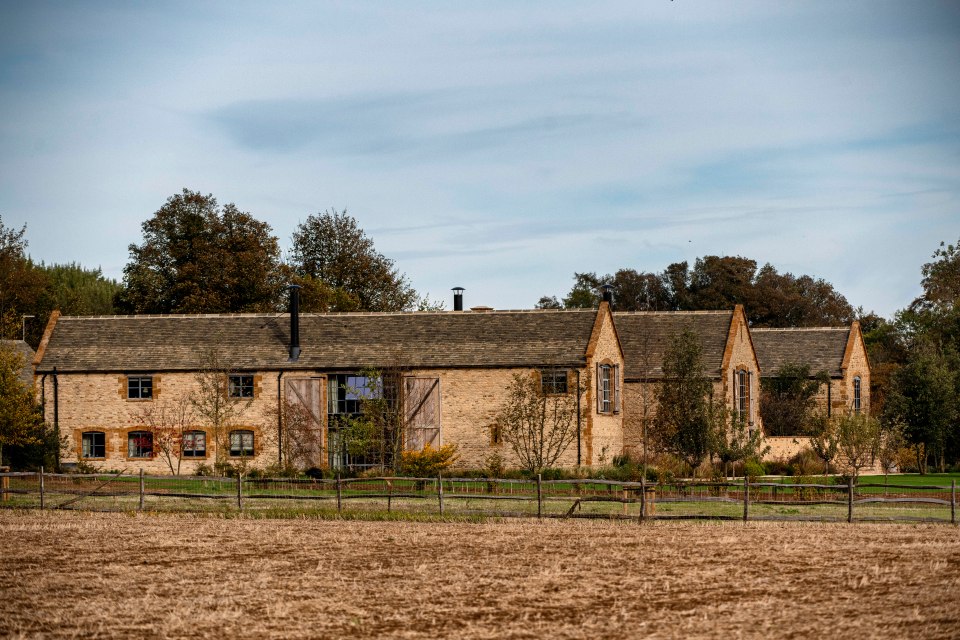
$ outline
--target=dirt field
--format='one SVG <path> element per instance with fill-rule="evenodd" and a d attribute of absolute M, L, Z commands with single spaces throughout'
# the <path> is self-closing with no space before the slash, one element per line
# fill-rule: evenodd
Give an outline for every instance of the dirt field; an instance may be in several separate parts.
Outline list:
<path fill-rule="evenodd" d="M 0 637 L 229 637 L 233 638 L 342 637 L 671 637 L 960 637 L 960 531 L 944 525 L 748 523 L 675 523 L 635 524 L 575 521 L 514 521 L 485 524 L 223 519 L 191 516 L 0 511 Z"/>

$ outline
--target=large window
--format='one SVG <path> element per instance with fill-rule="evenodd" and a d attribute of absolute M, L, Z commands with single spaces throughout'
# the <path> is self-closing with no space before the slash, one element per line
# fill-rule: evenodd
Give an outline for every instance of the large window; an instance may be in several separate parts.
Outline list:
<path fill-rule="evenodd" d="M 735 372 L 735 405 L 738 419 L 744 422 L 750 422 L 750 377 L 748 371 L 742 369 Z"/>
<path fill-rule="evenodd" d="M 619 412 L 619 365 L 605 364 L 601 364 L 597 366 L 597 409 L 598 413 L 615 413 Z"/>
<path fill-rule="evenodd" d="M 362 403 L 364 399 L 383 396 L 382 381 L 355 374 L 333 374 L 328 377 L 328 440 L 327 445 L 328 463 L 331 468 L 363 468 L 371 466 L 373 461 L 368 456 L 351 451 L 344 433 L 345 420 L 349 418 L 359 416 L 363 411 Z M 396 388 L 390 386 L 390 395 L 396 395 Z"/>
<path fill-rule="evenodd" d="M 254 442 L 254 434 L 252 430 L 235 430 L 230 432 L 229 436 L 230 446 L 230 455 L 234 457 L 246 457 L 255 455 Z"/>
<path fill-rule="evenodd" d="M 206 457 L 206 432 L 196 430 L 187 432 L 183 436 L 182 446 L 183 457 Z"/>
<path fill-rule="evenodd" d="M 544 369 L 540 371 L 541 381 L 542 393 L 546 395 L 555 394 L 566 394 L 568 390 L 567 371 L 563 369 Z"/>
<path fill-rule="evenodd" d="M 152 376 L 129 376 L 127 379 L 127 395 L 128 399 L 151 399 L 153 396 L 153 380 Z"/>
<path fill-rule="evenodd" d="M 82 446 L 81 451 L 82 458 L 105 458 L 105 432 L 95 431 L 82 433 L 81 442 Z"/>
<path fill-rule="evenodd" d="M 128 451 L 127 456 L 130 458 L 148 458 L 152 457 L 153 451 L 153 437 L 152 433 L 145 431 L 133 431 L 128 434 Z"/>
<path fill-rule="evenodd" d="M 254 375 L 230 375 L 228 379 L 228 394 L 230 398 L 254 398 Z"/>
<path fill-rule="evenodd" d="M 860 413 L 862 408 L 861 389 L 861 379 L 859 376 L 854 378 L 853 383 L 853 409 L 855 413 Z"/>

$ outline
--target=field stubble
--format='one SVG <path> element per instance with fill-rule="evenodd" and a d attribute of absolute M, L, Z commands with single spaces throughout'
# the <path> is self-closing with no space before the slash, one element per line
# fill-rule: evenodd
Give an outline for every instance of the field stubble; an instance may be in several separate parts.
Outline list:
<path fill-rule="evenodd" d="M 955 527 L 939 525 L 872 524 L 659 522 L 655 523 L 526 520 L 482 523 L 417 523 L 320 520 L 261 520 L 189 515 L 24 512 L 0 511 L 0 637 L 476 637 L 605 637 L 622 634 L 669 637 L 956 637 L 960 625 L 960 535 Z"/>

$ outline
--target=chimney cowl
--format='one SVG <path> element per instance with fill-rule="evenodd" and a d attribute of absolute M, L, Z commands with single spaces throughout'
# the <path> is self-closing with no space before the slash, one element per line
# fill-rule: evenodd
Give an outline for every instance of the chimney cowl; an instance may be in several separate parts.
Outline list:
<path fill-rule="evenodd" d="M 454 293 L 454 311 L 463 311 L 463 294 L 464 288 L 459 286 L 451 288 Z"/>

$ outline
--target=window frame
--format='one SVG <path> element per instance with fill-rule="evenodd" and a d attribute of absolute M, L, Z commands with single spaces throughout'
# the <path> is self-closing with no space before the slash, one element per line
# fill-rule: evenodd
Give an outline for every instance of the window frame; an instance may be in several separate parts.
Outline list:
<path fill-rule="evenodd" d="M 858 414 L 862 412 L 862 378 L 858 375 L 853 378 L 853 392 L 852 407 L 854 412 Z"/>
<path fill-rule="evenodd" d="M 144 430 L 132 430 L 127 433 L 127 459 L 152 459 L 154 456 L 154 440 L 152 432 Z M 140 443 L 135 444 L 135 439 L 147 437 L 149 441 L 149 447 L 143 447 Z M 132 444 L 135 448 L 131 449 Z"/>
<path fill-rule="evenodd" d="M 255 378 L 254 374 L 228 374 L 227 395 L 229 399 L 241 399 L 239 400 L 252 399 L 255 397 Z"/>
<path fill-rule="evenodd" d="M 540 378 L 541 392 L 544 396 L 559 395 L 567 395 L 569 392 L 569 370 L 558 368 L 544 368 L 539 371 Z"/>
<path fill-rule="evenodd" d="M 207 458 L 207 435 L 205 431 L 195 429 L 184 432 L 181 444 L 181 458 Z M 202 436 L 203 448 L 198 450 L 196 446 L 196 442 L 197 436 Z M 191 443 L 188 447 L 188 441 Z"/>
<path fill-rule="evenodd" d="M 229 446 L 228 453 L 231 458 L 243 458 L 254 457 L 256 454 L 256 437 L 255 432 L 251 429 L 234 429 L 229 432 L 228 437 L 228 442 Z M 249 450 L 245 447 L 244 438 L 249 436 Z M 235 435 L 240 445 L 236 449 L 234 443 Z"/>
<path fill-rule="evenodd" d="M 127 375 L 127 400 L 152 400 L 154 396 L 154 376 L 150 375 Z M 137 383 L 136 387 L 137 391 L 137 395 L 133 395 L 134 384 L 135 380 Z M 144 385 L 145 380 L 148 384 Z M 146 395 L 143 394 L 146 390 Z"/>
<path fill-rule="evenodd" d="M 751 417 L 751 398 L 752 394 L 751 383 L 751 377 L 749 371 L 744 368 L 735 369 L 735 374 L 734 378 L 735 382 L 735 410 L 739 420 L 747 423 L 752 422 Z"/>
<path fill-rule="evenodd" d="M 106 459 L 106 433 L 103 431 L 95 431 L 81 431 L 81 439 L 80 458 L 85 460 L 92 459 Z M 100 441 L 99 446 L 96 442 L 92 442 L 88 447 L 86 440 L 94 440 L 94 436 L 99 436 Z M 102 450 L 100 455 L 94 455 L 98 445 Z M 90 451 L 90 455 L 86 454 Z"/>

